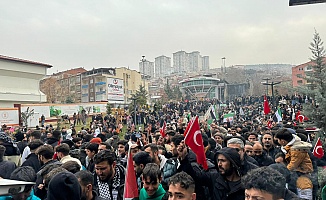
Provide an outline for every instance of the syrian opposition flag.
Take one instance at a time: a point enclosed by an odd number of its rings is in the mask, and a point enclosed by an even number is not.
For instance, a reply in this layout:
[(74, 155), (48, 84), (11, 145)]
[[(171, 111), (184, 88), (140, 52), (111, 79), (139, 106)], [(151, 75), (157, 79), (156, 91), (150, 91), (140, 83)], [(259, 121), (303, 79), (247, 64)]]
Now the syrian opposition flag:
[(276, 122), (281, 122), (282, 120), (282, 114), (280, 108), (278, 108), (273, 117), (273, 121)]
[(211, 105), (210, 112), (211, 118), (216, 120), (217, 119), (216, 116), (214, 105)]
[(265, 115), (269, 114), (271, 110), (270, 109), (268, 101), (266, 95), (264, 95), (264, 113)]
[(132, 155), (130, 150), (129, 148), (128, 155), (127, 166), (125, 180), (124, 195), (124, 199), (127, 200), (131, 200), (139, 196), (138, 192), (138, 188), (136, 179), (136, 175), (133, 164), (133, 160)]
[(166, 133), (166, 122), (164, 121), (163, 125), (160, 129), (160, 133), (162, 136), (164, 138), (166, 134), (165, 131)]
[(202, 165), (205, 170), (207, 170), (208, 169), (205, 152), (204, 149), (203, 141), (202, 137), (198, 120), (198, 116), (196, 116), (196, 117), (192, 122), (188, 130), (188, 133), (185, 138), (185, 144), (189, 146), (192, 151), (196, 154), (197, 159), (197, 163)]
[(319, 137), (314, 147), (313, 151), (313, 155), (318, 158), (321, 159), (324, 155), (324, 151), (322, 146), (322, 142), (321, 141)]
[(229, 114), (224, 114), (223, 117), (223, 122), (229, 122), (227, 121), (232, 122), (233, 122), (234, 114), (235, 113), (227, 113)]

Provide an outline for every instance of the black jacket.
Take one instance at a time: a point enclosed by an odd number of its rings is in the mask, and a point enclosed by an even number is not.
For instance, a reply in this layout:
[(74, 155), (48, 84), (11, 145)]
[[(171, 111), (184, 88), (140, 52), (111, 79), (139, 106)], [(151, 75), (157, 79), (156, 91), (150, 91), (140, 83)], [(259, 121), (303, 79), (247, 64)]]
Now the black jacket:
[[(194, 178), (196, 185), (208, 187), (210, 192), (210, 198), (213, 200), (245, 200), (244, 189), (241, 184), (241, 180), (230, 184), (225, 178), (216, 171), (205, 171), (195, 167), (187, 168), (183, 167), (184, 171)], [(240, 157), (238, 153), (234, 150), (228, 150), (232, 148), (228, 148), (227, 150), (224, 149), (223, 151), (230, 151), (230, 158), (235, 165), (240, 165)], [(188, 162), (185, 158), (183, 162)], [(241, 169), (239, 166), (236, 168)], [(181, 163), (181, 167), (182, 165), (185, 163)], [(217, 154), (214, 156), (217, 157)], [(208, 199), (207, 197), (204, 199)]]
[(268, 156), (272, 157), (273, 160), (275, 160), (275, 155), (280, 152), (281, 152), (281, 149), (277, 147), (272, 146), (269, 150), (264, 149), (264, 150)]
[(40, 161), (39, 163), (38, 156), (34, 153), (32, 153), (28, 155), (25, 161), (22, 165), (23, 166), (31, 166), (34, 170), (36, 174), (40, 169), (41, 167)]
[(240, 166), (241, 174), (244, 175), (245, 175), (250, 171), (254, 169), (258, 168), (258, 166), (254, 164), (247, 160), (249, 159), (245, 156), (243, 161), (241, 161), (241, 168)]
[(59, 140), (55, 138), (51, 137), (53, 138), (48, 138), (46, 141), (46, 143), (52, 146), (53, 148), (58, 145)]
[(258, 166), (260, 167), (264, 166), (268, 166), (274, 163), (274, 160), (264, 152), (263, 153), (263, 154), (259, 156), (253, 156), (254, 159), (258, 162)]
[(0, 160), (0, 177), (4, 179), (9, 179), (11, 174), (16, 168), (16, 164), (14, 162), (10, 161)]

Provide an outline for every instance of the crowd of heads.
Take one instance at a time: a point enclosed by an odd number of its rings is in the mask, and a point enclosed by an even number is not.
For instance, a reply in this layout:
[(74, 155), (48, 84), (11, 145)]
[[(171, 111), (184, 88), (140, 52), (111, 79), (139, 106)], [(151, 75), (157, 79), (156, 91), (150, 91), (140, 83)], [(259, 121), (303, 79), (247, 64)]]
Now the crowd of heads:
[[(204, 116), (207, 110), (213, 105), (221, 105), (219, 101), (215, 100), (182, 102), (165, 104), (162, 108), (152, 111), (140, 111), (135, 115), (123, 115), (118, 118), (110, 115), (94, 115), (90, 124), (77, 131), (75, 127), (79, 123), (75, 117), (71, 126), (55, 129), (49, 125), (34, 129), (23, 128), (14, 135), (8, 132), (0, 132), (0, 164), (5, 156), (20, 156), (21, 160), (13, 165), (8, 160), (5, 167), (10, 171), (10, 175), (0, 172), (0, 177), (37, 183), (33, 186), (27, 187), (21, 195), (28, 196), (32, 194), (42, 199), (91, 199), (97, 195), (106, 199), (118, 198), (122, 197), (126, 174), (125, 170), (129, 155), (132, 158), (140, 196), (150, 197), (157, 196), (168, 199), (193, 199), (205, 197), (212, 199), (215, 194), (211, 187), (200, 181), (202, 174), (211, 173), (210, 179), (216, 175), (231, 184), (241, 183), (241, 189), (246, 192), (239, 196), (249, 199), (259, 196), (263, 196), (267, 199), (282, 199), (287, 193), (286, 185), (290, 184), (287, 168), (289, 164), (288, 150), (283, 151), (299, 137), (301, 142), (312, 141), (314, 136), (310, 134), (302, 127), (297, 125), (292, 117), (294, 112), (301, 108), (301, 104), (294, 104), (290, 99), (288, 104), (282, 104), (283, 121), (276, 123), (262, 113), (262, 97), (253, 97), (237, 99), (217, 108), (217, 117), (210, 121), (202, 116), (199, 120), (205, 155), (210, 169), (206, 170), (196, 162), (196, 156), (186, 144), (184, 134), (188, 124), (194, 116), (199, 115)], [(234, 114), (232, 119), (225, 120), (223, 116), (230, 113)], [(187, 171), (184, 159), (188, 162), (192, 169)], [(141, 124), (141, 128), (137, 128), (134, 123)], [(244, 115), (240, 115), (240, 108), (244, 111)], [(165, 123), (167, 129), (162, 130)], [(273, 126), (267, 126), (270, 121)], [(121, 131), (126, 128), (126, 132)], [(285, 171), (283, 174), (280, 169)]]

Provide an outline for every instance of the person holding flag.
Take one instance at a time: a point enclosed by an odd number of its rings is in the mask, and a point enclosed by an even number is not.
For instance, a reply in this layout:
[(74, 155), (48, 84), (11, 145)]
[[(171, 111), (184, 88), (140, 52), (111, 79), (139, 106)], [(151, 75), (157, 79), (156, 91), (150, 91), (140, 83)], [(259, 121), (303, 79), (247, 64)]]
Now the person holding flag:
[(268, 100), (265, 94), (264, 97), (264, 115), (265, 115), (269, 114), (271, 110), (270, 109)]

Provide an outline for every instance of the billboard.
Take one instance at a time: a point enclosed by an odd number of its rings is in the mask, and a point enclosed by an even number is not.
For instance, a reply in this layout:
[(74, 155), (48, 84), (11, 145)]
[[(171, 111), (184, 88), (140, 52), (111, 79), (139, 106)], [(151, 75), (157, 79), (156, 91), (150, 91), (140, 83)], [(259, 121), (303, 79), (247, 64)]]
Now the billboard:
[(5, 124), (10, 126), (19, 125), (19, 113), (18, 108), (0, 108), (0, 125), (1, 125)]
[(112, 78), (107, 78), (108, 94), (108, 100), (118, 101), (124, 101), (124, 88), (123, 81), (122, 79)]

